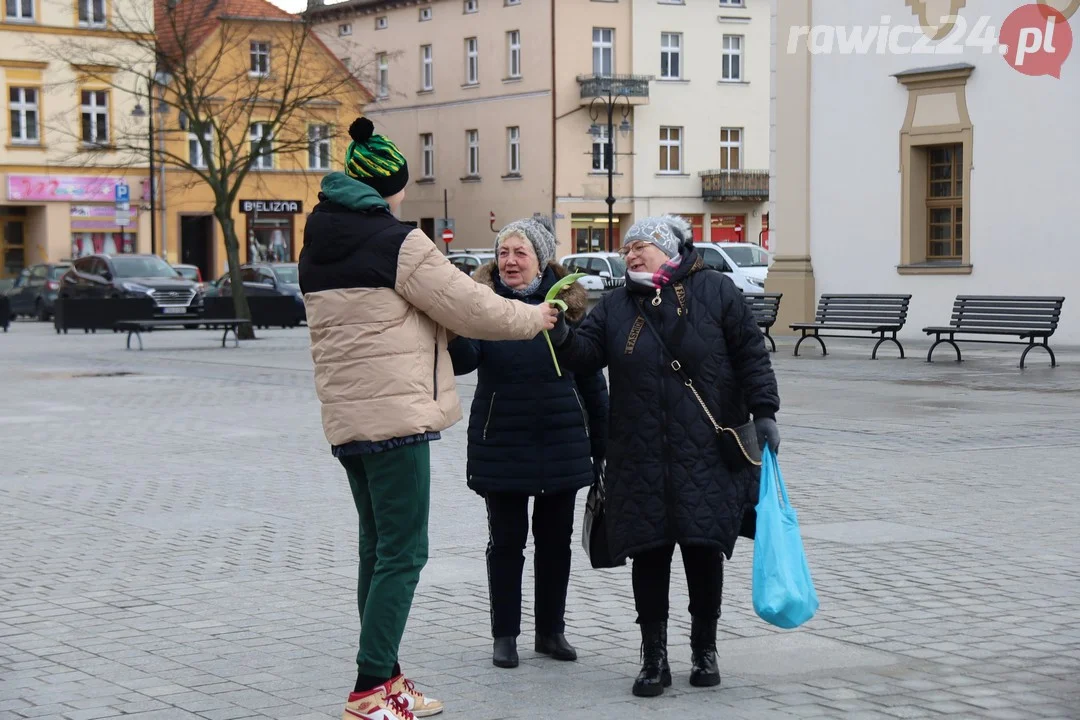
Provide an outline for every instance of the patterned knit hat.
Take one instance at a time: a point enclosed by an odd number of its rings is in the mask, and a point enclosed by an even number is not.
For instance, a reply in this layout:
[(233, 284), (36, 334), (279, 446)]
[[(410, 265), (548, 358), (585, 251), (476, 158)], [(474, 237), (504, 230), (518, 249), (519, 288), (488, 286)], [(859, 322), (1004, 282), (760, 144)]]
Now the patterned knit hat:
[(656, 246), (670, 258), (678, 256), (682, 247), (692, 241), (692, 228), (684, 218), (676, 215), (662, 215), (664, 216), (644, 218), (633, 224), (627, 232), (623, 242), (624, 247), (640, 240)]
[(513, 235), (518, 235), (528, 240), (532, 245), (539, 262), (541, 272), (550, 263), (554, 261), (557, 245), (553, 227), (550, 220), (546, 216), (540, 215), (511, 222), (501, 229), (496, 238), (494, 246), (496, 253), (504, 240)]
[(358, 117), (349, 128), (349, 134), (352, 140), (346, 151), (345, 164), (345, 171), (347, 175), (370, 186), (383, 197), (389, 197), (395, 195), (405, 187), (409, 177), (406, 159), (391, 140), (381, 135), (374, 134), (374, 123), (365, 117)]

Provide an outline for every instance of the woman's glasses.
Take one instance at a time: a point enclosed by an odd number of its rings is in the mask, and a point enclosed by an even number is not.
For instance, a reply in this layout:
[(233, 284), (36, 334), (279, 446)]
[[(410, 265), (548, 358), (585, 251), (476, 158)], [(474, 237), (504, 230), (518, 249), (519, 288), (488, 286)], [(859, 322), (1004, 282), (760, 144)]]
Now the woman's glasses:
[(642, 241), (638, 241), (623, 247), (618, 250), (618, 254), (624, 258), (628, 257), (630, 254), (635, 253), (639, 254), (645, 250), (650, 244)]

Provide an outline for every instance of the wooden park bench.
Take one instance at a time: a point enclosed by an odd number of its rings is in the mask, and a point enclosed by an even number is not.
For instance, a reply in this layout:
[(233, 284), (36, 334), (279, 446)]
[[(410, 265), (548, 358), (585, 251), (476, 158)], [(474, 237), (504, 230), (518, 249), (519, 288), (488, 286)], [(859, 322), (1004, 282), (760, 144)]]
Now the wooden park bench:
[[(138, 349), (143, 351), (142, 332), (151, 332), (157, 329), (182, 329), (192, 324), (192, 320), (172, 319), (150, 319), (148, 320), (127, 320), (117, 321), (114, 325), (115, 330), (121, 332), (127, 332), (126, 348), (130, 350), (132, 337), (138, 341)], [(216, 318), (212, 320), (203, 322), (202, 324), (211, 324), (216, 328), (223, 328), (222, 347), (227, 347), (227, 341), (229, 333), (233, 334), (235, 347), (239, 346), (238, 328), (243, 325), (250, 325), (250, 320), (235, 318)]]
[[(1020, 359), (1020, 367), (1024, 369), (1027, 354), (1036, 347), (1045, 349), (1049, 354), (1052, 367), (1056, 367), (1056, 356), (1047, 342), (1057, 328), (1065, 297), (1037, 296), (957, 296), (954, 303), (950, 324), (946, 326), (928, 327), (922, 329), (929, 335), (935, 335), (935, 340), (927, 354), (927, 361), (931, 363), (934, 351), (939, 344), (947, 343), (955, 349), (957, 362), (963, 360), (957, 342), (1024, 345), (1025, 347)], [(961, 334), (996, 336), (1017, 336), (1017, 340), (957, 338)]]
[[(878, 349), (884, 342), (891, 341), (899, 348), (901, 360), (905, 357), (904, 349), (896, 335), (903, 328), (906, 322), (911, 295), (864, 294), (860, 295), (848, 294), (824, 295), (820, 297), (814, 321), (807, 323), (796, 323), (789, 326), (794, 330), (800, 330), (802, 334), (795, 346), (794, 355), (798, 357), (800, 345), (809, 338), (817, 340), (822, 347), (823, 355), (828, 355), (823, 337), (860, 338), (858, 334), (849, 334), (866, 332), (879, 338), (872, 352), (872, 359), (876, 359)], [(836, 331), (845, 332), (837, 336)]]
[(776, 344), (770, 333), (770, 329), (776, 322), (781, 299), (783, 293), (744, 293), (744, 299), (754, 316), (758, 326), (762, 330), (765, 337), (769, 342), (771, 347), (771, 352), (776, 352)]

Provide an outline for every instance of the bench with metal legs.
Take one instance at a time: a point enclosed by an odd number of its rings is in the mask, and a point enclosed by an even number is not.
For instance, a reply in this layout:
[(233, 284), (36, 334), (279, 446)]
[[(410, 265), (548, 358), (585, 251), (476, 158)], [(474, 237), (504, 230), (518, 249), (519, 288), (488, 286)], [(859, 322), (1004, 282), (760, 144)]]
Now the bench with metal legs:
[[(138, 344), (138, 350), (143, 351), (142, 332), (151, 332), (157, 329), (174, 329), (186, 327), (192, 324), (191, 320), (150, 320), (146, 321), (120, 321), (116, 323), (116, 330), (127, 332), (126, 347), (130, 351), (133, 336)], [(251, 321), (235, 318), (227, 318), (223, 319), (215, 319), (210, 323), (203, 323), (217, 327), (223, 327), (223, 333), (221, 343), (222, 348), (227, 347), (227, 343), (230, 332), (233, 336), (233, 347), (239, 347), (238, 328), (243, 325), (249, 325)]]
[[(827, 295), (823, 294), (820, 298), (814, 321), (806, 323), (796, 323), (789, 326), (794, 330), (799, 330), (801, 335), (794, 348), (794, 356), (798, 356), (801, 344), (808, 339), (815, 339), (821, 347), (823, 357), (828, 353), (823, 337), (871, 339), (878, 338), (870, 357), (877, 360), (877, 353), (882, 344), (890, 341), (897, 346), (901, 359), (905, 359), (905, 352), (897, 334), (905, 326), (911, 295), (861, 294)], [(870, 338), (853, 333), (870, 332)], [(846, 334), (835, 334), (837, 330)]]
[[(1056, 331), (1065, 297), (1055, 296), (957, 296), (954, 305), (950, 325), (923, 328), (923, 332), (936, 337), (927, 354), (927, 362), (931, 362), (936, 348), (943, 344), (951, 345), (955, 352), (957, 362), (963, 362), (959, 342), (990, 344), (1020, 345), (1024, 347), (1020, 360), (1020, 369), (1026, 368), (1026, 356), (1037, 347), (1047, 351), (1053, 368), (1057, 366), (1055, 353), (1049, 345), (1049, 339)], [(1018, 340), (1001, 340), (961, 337), (958, 335), (1015, 336)]]

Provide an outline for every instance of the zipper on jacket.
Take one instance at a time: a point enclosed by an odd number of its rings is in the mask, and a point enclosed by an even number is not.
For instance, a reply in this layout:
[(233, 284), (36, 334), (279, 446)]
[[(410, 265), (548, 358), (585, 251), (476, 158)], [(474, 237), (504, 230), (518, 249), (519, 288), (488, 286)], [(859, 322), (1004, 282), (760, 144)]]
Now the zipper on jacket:
[(582, 399), (576, 387), (573, 390), (579, 406), (584, 424), (586, 437), (591, 437), (588, 417), (584, 408)]
[(438, 401), (438, 357), (439, 353), (438, 334), (438, 330), (436, 330), (434, 346), (434, 356), (433, 379), (433, 400)]
[(497, 393), (493, 392), (489, 404), (489, 408), (482, 435), (482, 439), (486, 440), (488, 436), (488, 430), (490, 422), (492, 417), (493, 407), (495, 399), (496, 394)]

